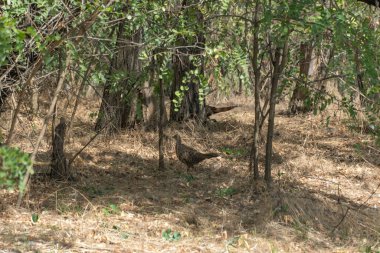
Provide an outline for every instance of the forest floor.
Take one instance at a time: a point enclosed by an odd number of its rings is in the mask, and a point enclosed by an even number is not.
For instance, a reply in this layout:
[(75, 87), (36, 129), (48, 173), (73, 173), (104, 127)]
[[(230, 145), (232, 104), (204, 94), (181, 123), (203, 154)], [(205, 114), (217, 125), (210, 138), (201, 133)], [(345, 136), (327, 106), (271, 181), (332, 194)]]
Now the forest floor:
[[(219, 152), (220, 157), (207, 160), (200, 164), (188, 175), (184, 166), (176, 159), (173, 139), (165, 139), (165, 171), (158, 171), (157, 133), (138, 130), (129, 130), (111, 137), (99, 136), (74, 162), (75, 181), (61, 182), (49, 180), (43, 173), (48, 168), (38, 167), (22, 209), (15, 209), (17, 192), (0, 191), (0, 252), (220, 252), (375, 252), (380, 249), (380, 154), (370, 137), (349, 130), (343, 118), (330, 113), (331, 117), (307, 115), (288, 116), (277, 113), (274, 143), (273, 170), (274, 181), (270, 189), (261, 180), (256, 184), (254, 194), (249, 181), (248, 163), (252, 132), (253, 110), (250, 104), (245, 104), (233, 110), (213, 116), (214, 120), (203, 126), (188, 122), (182, 125), (172, 123), (164, 130), (167, 137), (179, 133), (185, 143), (202, 151)], [(71, 137), (66, 145), (67, 156), (72, 157), (94, 134), (93, 127), (94, 119), (88, 111), (96, 108), (93, 103), (89, 102), (79, 110)], [(29, 122), (26, 116), (19, 117), (23, 123), (18, 132), (16, 144), (30, 153), (33, 149), (30, 140), (36, 139), (42, 122), (35, 119)], [(38, 159), (48, 161), (50, 137), (44, 140), (41, 154)], [(38, 222), (32, 222), (32, 214), (38, 214)]]

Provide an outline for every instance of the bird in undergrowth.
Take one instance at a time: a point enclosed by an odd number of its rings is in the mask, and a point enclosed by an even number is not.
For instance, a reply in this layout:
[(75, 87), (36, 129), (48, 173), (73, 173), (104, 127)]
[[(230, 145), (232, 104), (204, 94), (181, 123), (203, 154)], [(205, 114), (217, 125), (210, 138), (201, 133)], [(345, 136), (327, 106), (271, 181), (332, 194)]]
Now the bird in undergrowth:
[(239, 106), (236, 105), (223, 107), (215, 107), (208, 105), (206, 105), (205, 108), (206, 113), (206, 117), (209, 118), (211, 115), (219, 113), (228, 111), (233, 109)]
[(202, 153), (190, 147), (183, 144), (182, 144), (180, 136), (177, 134), (173, 137), (176, 141), (176, 155), (179, 160), (187, 166), (187, 171), (195, 165), (203, 161), (203, 160), (215, 157), (218, 157), (219, 155), (215, 153)]

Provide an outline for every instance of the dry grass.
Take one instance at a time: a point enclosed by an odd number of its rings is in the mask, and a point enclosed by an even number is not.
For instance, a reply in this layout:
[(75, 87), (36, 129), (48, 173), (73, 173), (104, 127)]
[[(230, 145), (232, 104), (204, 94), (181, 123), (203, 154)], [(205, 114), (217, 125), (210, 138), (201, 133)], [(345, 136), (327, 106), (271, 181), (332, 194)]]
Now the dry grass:
[[(243, 106), (215, 116), (215, 121), (203, 126), (188, 122), (182, 125), (172, 124), (164, 131), (167, 137), (179, 132), (185, 143), (204, 151), (220, 152), (223, 156), (202, 162), (192, 173), (194, 179), (185, 175), (185, 168), (176, 158), (174, 152), (174, 141), (166, 139), (165, 156), (166, 171), (158, 171), (157, 133), (152, 132), (126, 131), (110, 138), (102, 136), (80, 155), (73, 165), (77, 180), (72, 182), (52, 182), (40, 175), (34, 177), (32, 187), (23, 210), (14, 210), (16, 193), (0, 192), (0, 252), (64, 252), (365, 252), (365, 247), (380, 248), (380, 190), (374, 193), (380, 181), (380, 164), (379, 151), (366, 147), (371, 144), (367, 137), (348, 131), (341, 122), (340, 117), (332, 117), (327, 128), (324, 123), (326, 115), (316, 117), (308, 116), (287, 117), (278, 115), (276, 123), (277, 127), (274, 145), (274, 184), (267, 190), (263, 182), (258, 182), (261, 193), (252, 196), (248, 179), (249, 174), (247, 170), (253, 117), (252, 108), (246, 101), (240, 101)], [(68, 157), (72, 156), (94, 134), (92, 130), (93, 120), (89, 115), (89, 108), (96, 108), (89, 103), (80, 108), (74, 127), (71, 141), (67, 146)], [(23, 123), (18, 132), (17, 145), (30, 152), (42, 121), (21, 116)], [(168, 229), (181, 233), (179, 241), (166, 241), (161, 234)], [(39, 159), (48, 159), (50, 137), (46, 137)], [(33, 213), (39, 213), (39, 220), (36, 224), (30, 220)], [(348, 209), (348, 213), (341, 224), (334, 230)], [(362, 144), (360, 150), (354, 148), (356, 144)], [(48, 168), (37, 168), (41, 173)]]

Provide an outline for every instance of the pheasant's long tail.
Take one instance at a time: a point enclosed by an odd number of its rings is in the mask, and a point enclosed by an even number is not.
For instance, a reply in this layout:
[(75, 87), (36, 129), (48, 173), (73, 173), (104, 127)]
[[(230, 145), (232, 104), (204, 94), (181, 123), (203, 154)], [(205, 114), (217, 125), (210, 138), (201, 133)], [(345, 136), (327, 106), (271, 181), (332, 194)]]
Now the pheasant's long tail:
[(216, 153), (208, 153), (204, 155), (206, 156), (204, 157), (207, 157), (207, 159), (210, 158), (217, 157), (220, 155)]

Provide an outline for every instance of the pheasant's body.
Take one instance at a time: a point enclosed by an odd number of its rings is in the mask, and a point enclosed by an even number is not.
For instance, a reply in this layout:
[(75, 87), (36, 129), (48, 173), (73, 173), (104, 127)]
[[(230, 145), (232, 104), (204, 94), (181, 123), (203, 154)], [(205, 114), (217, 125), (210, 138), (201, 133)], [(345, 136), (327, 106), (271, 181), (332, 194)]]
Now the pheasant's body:
[(219, 156), (218, 154), (212, 153), (202, 153), (192, 148), (181, 143), (181, 139), (177, 134), (174, 138), (176, 139), (176, 153), (177, 157), (182, 163), (186, 164), (188, 168), (190, 168), (206, 159), (207, 159)]
[(215, 114), (228, 111), (233, 109), (239, 106), (236, 105), (223, 107), (215, 107), (208, 105), (207, 104), (205, 108), (206, 112), (206, 116), (209, 117), (214, 114)]

